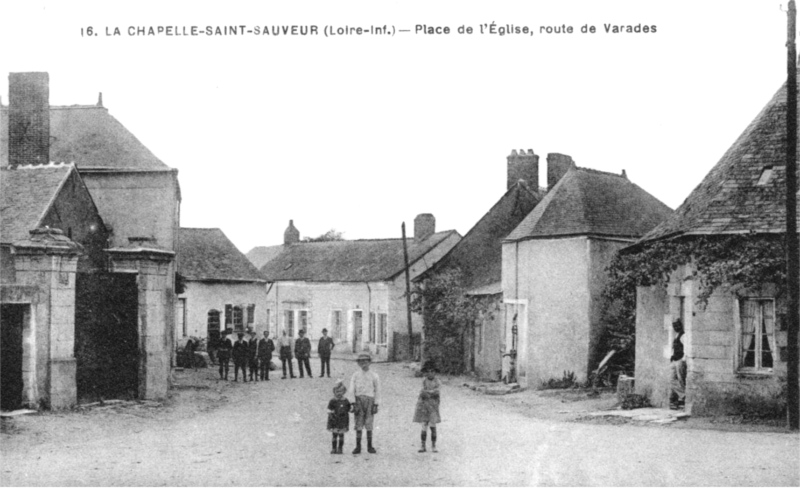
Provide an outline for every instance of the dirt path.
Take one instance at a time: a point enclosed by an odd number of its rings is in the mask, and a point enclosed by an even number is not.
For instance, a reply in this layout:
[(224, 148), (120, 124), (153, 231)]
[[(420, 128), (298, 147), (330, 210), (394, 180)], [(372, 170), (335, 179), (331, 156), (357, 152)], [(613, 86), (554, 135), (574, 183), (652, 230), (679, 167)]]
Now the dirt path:
[[(726, 432), (623, 425), (598, 425), (535, 419), (524, 415), (507, 402), (460, 387), (459, 380), (444, 380), (439, 453), (418, 454), (419, 430), (410, 422), (421, 381), (400, 365), (377, 364), (373, 367), (381, 376), (385, 392), (374, 434), (378, 455), (330, 455), (330, 435), (325, 429), (325, 410), (334, 381), (327, 379), (280, 380), (278, 374), (268, 383), (228, 383), (215, 381), (213, 370), (178, 373), (174, 399), (163, 407), (140, 405), (94, 409), (85, 413), (43, 414), (7, 421), (2, 436), (0, 482), (4, 485), (338, 485), (649, 485), (746, 485), (797, 486), (800, 482), (800, 438), (795, 434)], [(333, 361), (334, 376), (348, 377), (356, 366), (353, 362)], [(345, 439), (345, 453), (353, 449), (355, 435), (350, 431)]]

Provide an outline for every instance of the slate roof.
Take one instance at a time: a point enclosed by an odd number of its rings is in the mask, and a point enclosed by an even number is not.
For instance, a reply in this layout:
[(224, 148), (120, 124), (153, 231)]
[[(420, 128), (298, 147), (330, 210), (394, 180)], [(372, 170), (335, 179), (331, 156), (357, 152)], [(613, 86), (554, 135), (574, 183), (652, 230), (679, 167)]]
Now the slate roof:
[(460, 268), (462, 272), (462, 285), (467, 289), (480, 288), (500, 281), (502, 274), (502, 242), (532, 210), (541, 200), (540, 194), (532, 192), (524, 182), (518, 182), (512, 186), (445, 256), (414, 281), (454, 267)]
[(75, 168), (70, 164), (31, 165), (21, 166), (15, 169), (0, 168), (0, 242), (9, 243), (30, 238), (29, 231), (38, 228), (42, 220), (53, 203), (57, 194)]
[(274, 246), (259, 246), (255, 247), (248, 252), (246, 256), (254, 266), (258, 269), (262, 268), (265, 264), (279, 255), (283, 251), (284, 247), (283, 245), (276, 245)]
[(639, 238), (670, 215), (671, 209), (622, 175), (615, 174), (584, 168), (575, 167), (570, 169), (533, 210), (509, 235), (506, 240), (511, 242), (535, 238), (586, 235), (600, 237)]
[[(373, 240), (350, 240), (319, 242), (301, 242), (286, 246), (282, 253), (262, 267), (261, 271), (268, 281), (355, 282), (387, 281), (404, 271), (403, 239), (375, 239)], [(409, 263), (413, 264), (451, 235), (459, 235), (455, 230), (437, 232), (420, 243), (415, 243), (413, 238), (407, 238), (409, 259)]]
[[(125, 127), (102, 106), (88, 105), (75, 105), (71, 106), (50, 106), (50, 132), (51, 138), (50, 161), (76, 163), (81, 170), (88, 169), (171, 170), (161, 161)], [(0, 109), (0, 166), (6, 166), (8, 162), (8, 107), (3, 105)]]
[[(684, 235), (708, 235), (750, 233), (785, 233), (785, 166), (786, 140), (786, 85), (784, 84), (738, 138), (701, 182), (671, 216), (641, 239), (639, 243)], [(773, 166), (773, 176), (763, 185), (757, 184), (766, 166)]]
[(265, 282), (264, 277), (235, 246), (219, 228), (180, 228), (177, 242), (178, 264), (178, 271), (187, 281), (230, 281)]

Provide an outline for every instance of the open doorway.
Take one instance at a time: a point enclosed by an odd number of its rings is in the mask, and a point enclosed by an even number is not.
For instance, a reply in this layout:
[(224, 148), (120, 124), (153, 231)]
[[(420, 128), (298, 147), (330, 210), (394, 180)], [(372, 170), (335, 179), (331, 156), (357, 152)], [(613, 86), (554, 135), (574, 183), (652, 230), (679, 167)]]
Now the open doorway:
[(21, 408), (23, 396), (23, 328), (26, 310), (29, 305), (7, 304), (2, 304), (0, 315), (0, 410), (15, 410)]

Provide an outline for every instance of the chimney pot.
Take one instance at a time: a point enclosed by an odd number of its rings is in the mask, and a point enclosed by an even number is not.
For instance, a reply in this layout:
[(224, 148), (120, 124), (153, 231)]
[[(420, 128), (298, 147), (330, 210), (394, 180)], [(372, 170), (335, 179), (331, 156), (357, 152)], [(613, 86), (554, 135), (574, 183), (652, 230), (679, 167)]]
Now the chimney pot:
[(49, 90), (49, 75), (45, 72), (9, 73), (9, 106), (8, 123), (9, 137), (8, 158), (10, 166), (33, 164), (45, 165), (49, 163), (50, 125)]
[(287, 228), (284, 233), (284, 245), (288, 245), (298, 243), (300, 239), (300, 235), (298, 230), (294, 227), (293, 220), (290, 220)]
[(556, 153), (549, 153), (547, 156), (547, 189), (549, 192), (567, 172), (571, 168), (575, 167), (575, 163), (571, 157), (567, 155)]
[(98, 100), (97, 105), (99, 107), (103, 107), (103, 97), (102, 92), (99, 92)]
[(518, 154), (516, 150), (512, 150), (511, 155), (507, 157), (507, 190), (510, 189), (521, 180), (525, 181), (528, 186), (534, 191), (538, 190), (539, 180), (539, 168), (538, 164), (539, 160), (539, 156), (534, 153), (530, 148), (527, 153), (522, 149)]
[(420, 242), (432, 236), (435, 232), (435, 217), (429, 213), (416, 215), (414, 222), (414, 242)]

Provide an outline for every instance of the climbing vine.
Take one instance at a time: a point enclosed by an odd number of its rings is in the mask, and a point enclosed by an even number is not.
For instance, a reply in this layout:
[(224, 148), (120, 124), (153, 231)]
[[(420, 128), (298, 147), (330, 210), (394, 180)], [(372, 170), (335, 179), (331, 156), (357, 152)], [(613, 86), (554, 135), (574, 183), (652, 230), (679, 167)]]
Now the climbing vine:
[(735, 235), (731, 236), (710, 236), (649, 243), (633, 252), (618, 253), (606, 269), (609, 280), (603, 294), (603, 321), (606, 326), (602, 344), (605, 350), (618, 350), (612, 365), (620, 372), (633, 372), (635, 341), (636, 286), (665, 286), (669, 280), (671, 273), (687, 263), (692, 265), (692, 276), (700, 285), (697, 303), (704, 307), (713, 293), (718, 289), (734, 291), (758, 286), (767, 283), (776, 284), (780, 295), (785, 282), (785, 266), (783, 237), (779, 235)]

